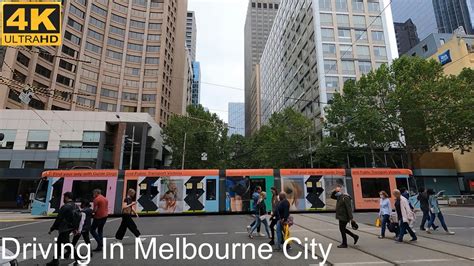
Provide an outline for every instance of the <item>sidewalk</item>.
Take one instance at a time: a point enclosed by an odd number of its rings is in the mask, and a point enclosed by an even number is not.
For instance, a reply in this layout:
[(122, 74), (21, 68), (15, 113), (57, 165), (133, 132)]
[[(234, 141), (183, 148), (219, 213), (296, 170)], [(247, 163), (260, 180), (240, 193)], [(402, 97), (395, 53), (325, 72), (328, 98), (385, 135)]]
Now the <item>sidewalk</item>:
[[(348, 241), (350, 248), (346, 249), (337, 249), (341, 238), (338, 227), (338, 222), (333, 218), (316, 214), (294, 214), (295, 224), (292, 235), (301, 239), (308, 238), (314, 238), (317, 242), (322, 244), (327, 247), (331, 243), (333, 244), (328, 260), (331, 264), (336, 265), (413, 265), (421, 263), (428, 263), (431, 265), (445, 265), (449, 264), (458, 265), (473, 265), (474, 261), (473, 248), (463, 245), (445, 242), (425, 237), (424, 234), (418, 234), (418, 241), (414, 243), (408, 243), (398, 244), (394, 241), (391, 233), (387, 232), (387, 238), (383, 239), (378, 239), (380, 229), (373, 226), (368, 226), (363, 224), (359, 224), (360, 228), (356, 232), (360, 237), (357, 247), (352, 245), (353, 239), (348, 235)], [(411, 236), (405, 236), (405, 241), (409, 240)]]

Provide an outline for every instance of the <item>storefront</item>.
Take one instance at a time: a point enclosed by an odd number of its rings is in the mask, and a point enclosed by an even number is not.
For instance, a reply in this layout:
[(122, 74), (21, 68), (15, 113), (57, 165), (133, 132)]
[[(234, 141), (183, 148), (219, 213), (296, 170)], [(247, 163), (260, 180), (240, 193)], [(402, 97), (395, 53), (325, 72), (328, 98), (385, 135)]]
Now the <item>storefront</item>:
[(29, 197), (30, 193), (35, 193), (35, 192), (43, 170), (41, 169), (0, 169), (0, 208), (28, 208)]

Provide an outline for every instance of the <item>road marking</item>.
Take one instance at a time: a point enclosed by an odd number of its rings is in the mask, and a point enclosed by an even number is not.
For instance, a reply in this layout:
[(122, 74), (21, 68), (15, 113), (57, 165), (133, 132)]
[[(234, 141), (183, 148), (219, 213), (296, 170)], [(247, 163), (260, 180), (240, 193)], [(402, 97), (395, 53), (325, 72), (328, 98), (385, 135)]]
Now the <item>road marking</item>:
[(17, 225), (5, 228), (0, 229), (0, 231), (3, 231), (12, 229), (22, 227), (24, 226), (37, 224), (47, 222), (51, 222), (51, 220), (41, 220), (43, 221), (39, 221), (25, 224)]
[(459, 258), (456, 258), (452, 259), (423, 259), (413, 260), (395, 261), (395, 262), (400, 264), (413, 263), (418, 263), (435, 262), (442, 262), (459, 261), (466, 261), (466, 259)]
[(390, 263), (382, 261), (373, 261), (369, 262), (357, 262), (341, 263), (335, 263), (332, 265), (362, 265), (379, 264), (390, 264)]
[(203, 235), (226, 235), (229, 233), (227, 232), (211, 232), (207, 233), (203, 233)]
[(170, 236), (193, 236), (197, 234), (195, 233), (184, 233), (180, 234), (170, 234)]
[(36, 221), (39, 219), (29, 218), (27, 219), (10, 219), (0, 220), (0, 223), (5, 222), (5, 223), (10, 222), (25, 222)]
[(247, 232), (235, 232), (235, 234), (250, 234)]
[(139, 237), (161, 237), (165, 235), (162, 234), (159, 234), (155, 235), (142, 235)]
[(455, 214), (451, 214), (443, 213), (443, 215), (448, 215), (452, 216), (461, 217), (465, 218), (474, 219), (474, 216), (468, 216)]

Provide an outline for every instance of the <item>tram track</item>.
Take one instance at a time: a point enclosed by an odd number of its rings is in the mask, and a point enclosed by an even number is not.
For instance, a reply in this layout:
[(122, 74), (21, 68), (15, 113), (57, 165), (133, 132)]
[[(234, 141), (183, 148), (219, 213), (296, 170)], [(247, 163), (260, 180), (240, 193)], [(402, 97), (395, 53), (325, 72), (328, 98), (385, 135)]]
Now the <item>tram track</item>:
[[(457, 255), (447, 252), (440, 250), (427, 247), (414, 243), (407, 242), (406, 244), (407, 244), (428, 250), (440, 253), (451, 256), (457, 258), (461, 260), (472, 261), (474, 261), (472, 258)], [(304, 214), (299, 214), (302, 216), (306, 218), (318, 221), (327, 223), (338, 226), (338, 224), (333, 222), (322, 219), (317, 219), (319, 218), (309, 216)], [(452, 243), (453, 242), (444, 241), (434, 238), (430, 238), (426, 237), (429, 239), (440, 241), (451, 244), (455, 244), (460, 246), (467, 247), (472, 249), (472, 247), (460, 244)], [(359, 229), (357, 231), (367, 234), (375, 236), (378, 236), (378, 234)], [(362, 250), (357, 247), (353, 247), (365, 253), (378, 258), (383, 259), (369, 252)], [(304, 229), (317, 233), (316, 232), (307, 228)], [(389, 262), (398, 265), (396, 262), (391, 261)], [(331, 238), (318, 233), (320, 235), (331, 239)], [(371, 225), (364, 223), (360, 223), (362, 224), (370, 226)], [(423, 236), (417, 236), (420, 238), (426, 238)], [(383, 260), (388, 261), (390, 260), (385, 259), (384, 258)], [(297, 225), (303, 228), (305, 228), (299, 225)], [(336, 239), (336, 241), (340, 241), (338, 240)]]

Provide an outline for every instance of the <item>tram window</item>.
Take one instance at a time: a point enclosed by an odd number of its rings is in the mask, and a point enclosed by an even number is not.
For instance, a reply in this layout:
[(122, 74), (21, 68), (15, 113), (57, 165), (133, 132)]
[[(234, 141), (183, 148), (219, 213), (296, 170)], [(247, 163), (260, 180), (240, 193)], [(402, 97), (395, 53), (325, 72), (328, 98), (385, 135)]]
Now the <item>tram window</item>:
[(98, 180), (91, 181), (78, 180), (74, 181), (73, 180), (72, 188), (72, 192), (74, 196), (75, 201), (80, 203), (81, 199), (87, 199), (92, 202), (92, 191), (95, 189), (99, 189), (102, 191), (102, 195), (106, 196), (107, 188), (107, 181), (105, 180), (96, 181)]
[(44, 180), (41, 180), (37, 191), (35, 196), (35, 200), (42, 202), (46, 202), (47, 191), (48, 187), (48, 183), (49, 183), (47, 179), (42, 179)]
[(362, 196), (364, 198), (379, 198), (379, 192), (383, 190), (384, 191), (391, 197), (390, 186), (389, 178), (361, 178)]
[(214, 179), (207, 179), (206, 184), (206, 200), (216, 200), (216, 180)]

